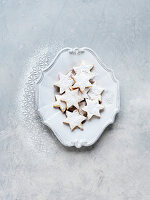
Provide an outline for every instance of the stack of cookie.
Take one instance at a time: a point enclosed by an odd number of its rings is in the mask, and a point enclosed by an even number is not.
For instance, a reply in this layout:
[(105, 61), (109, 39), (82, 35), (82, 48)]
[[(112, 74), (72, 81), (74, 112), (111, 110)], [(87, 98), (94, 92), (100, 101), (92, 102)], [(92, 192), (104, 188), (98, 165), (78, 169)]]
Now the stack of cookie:
[(66, 114), (66, 118), (63, 122), (70, 125), (71, 130), (72, 130), (77, 127), (81, 129), (83, 129), (83, 122), (87, 120), (91, 119), (92, 116), (95, 116), (100, 117), (100, 110), (103, 110), (104, 108), (102, 104), (102, 94), (104, 90), (104, 89), (99, 87), (93, 79), (94, 79), (95, 75), (92, 71), (94, 67), (94, 65), (82, 65), (78, 66), (75, 66), (70, 72), (65, 75), (61, 73), (59, 73), (59, 80), (53, 85), (59, 88), (59, 94), (55, 95), (55, 97), (56, 101), (54, 102), (53, 107), (55, 107), (60, 108), (62, 112)]

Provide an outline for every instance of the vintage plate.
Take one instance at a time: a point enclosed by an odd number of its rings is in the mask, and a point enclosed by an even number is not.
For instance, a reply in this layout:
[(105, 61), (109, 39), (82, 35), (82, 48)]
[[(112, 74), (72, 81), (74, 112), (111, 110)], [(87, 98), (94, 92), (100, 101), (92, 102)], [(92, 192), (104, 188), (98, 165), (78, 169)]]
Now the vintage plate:
[[(110, 124), (114, 122), (115, 116), (119, 111), (120, 106), (119, 83), (114, 74), (112, 70), (108, 69), (104, 64), (102, 64), (93, 50), (85, 47), (83, 48), (74, 48), (76, 49), (69, 48), (65, 48), (60, 51), (47, 69), (43, 71), (37, 83), (36, 94), (36, 102), (37, 110), (41, 118), (43, 123), (49, 127), (54, 133), (58, 139), (63, 145), (68, 146), (74, 146), (78, 148), (82, 146), (89, 146), (96, 142), (101, 135), (104, 129)], [(65, 119), (65, 115), (61, 113), (59, 109), (53, 108), (53, 104), (55, 97), (56, 90), (52, 83), (58, 80), (58, 72), (67, 73), (75, 65), (83, 63), (88, 64), (94, 64), (94, 71), (97, 75), (94, 80), (96, 80), (99, 85), (105, 89), (103, 96), (103, 104), (105, 108), (101, 115), (101, 119), (94, 118), (83, 124), (84, 130), (76, 129), (73, 131), (70, 130), (69, 126), (63, 124), (63, 120)]]

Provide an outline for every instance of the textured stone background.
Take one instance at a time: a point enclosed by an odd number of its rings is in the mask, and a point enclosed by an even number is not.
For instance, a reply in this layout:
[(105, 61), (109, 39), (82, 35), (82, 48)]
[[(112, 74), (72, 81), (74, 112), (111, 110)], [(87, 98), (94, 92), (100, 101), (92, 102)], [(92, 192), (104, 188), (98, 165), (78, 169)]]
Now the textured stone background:
[[(76, 0), (72, 1), (66, 0), (46, 0), (42, 1), (38, 0), (33, 1), (29, 0), (0, 0), (0, 132), (0, 200), (83, 200), (150, 200), (150, 0)], [(86, 46), (95, 50), (104, 63), (114, 69), (116, 76), (120, 80), (121, 98), (121, 110), (116, 119), (115, 124), (106, 129), (98, 142), (92, 147), (79, 150), (72, 148), (70, 149), (63, 147), (49, 131), (40, 131), (40, 128), (34, 130), (26, 129), (20, 123), (20, 119), (16, 113), (20, 98), (19, 95), (22, 88), (21, 81), (25, 83), (26, 73), (32, 71), (28, 63), (32, 60), (37, 61), (34, 56), (43, 49), (50, 48), (51, 53), (50, 58), (60, 49), (67, 46), (74, 47)], [(32, 140), (27, 139), (32, 135)]]

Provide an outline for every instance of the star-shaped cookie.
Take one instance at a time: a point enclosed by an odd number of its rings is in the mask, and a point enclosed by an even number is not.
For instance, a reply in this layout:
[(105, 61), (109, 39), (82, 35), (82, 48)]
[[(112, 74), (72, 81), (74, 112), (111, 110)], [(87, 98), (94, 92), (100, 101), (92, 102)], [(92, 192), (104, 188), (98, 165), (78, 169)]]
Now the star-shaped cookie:
[(60, 88), (60, 94), (62, 94), (64, 92), (74, 84), (74, 82), (72, 78), (71, 77), (72, 73), (70, 71), (69, 73), (65, 75), (61, 73), (59, 73), (59, 82), (58, 80), (55, 84), (54, 82), (54, 85)]
[(62, 112), (65, 112), (66, 108), (67, 108), (66, 103), (61, 101), (62, 95), (57, 95), (55, 96), (56, 100), (53, 105), (53, 107), (55, 107), (60, 108)]
[(76, 74), (83, 72), (90, 73), (94, 66), (95, 65), (79, 65), (81, 66), (77, 66), (73, 67), (73, 71), (74, 70)]
[(79, 114), (80, 113), (76, 110), (75, 110), (72, 112), (66, 111), (67, 118), (62, 122), (68, 124), (69, 124), (69, 125), (72, 131), (75, 127), (80, 127), (78, 128), (83, 129), (82, 124), (83, 121), (86, 120), (86, 117), (83, 116)]
[(102, 99), (102, 96), (101, 95), (104, 90), (104, 88), (99, 87), (95, 82), (90, 89), (88, 93), (89, 97), (94, 100), (94, 99), (97, 100), (98, 99), (101, 103)]
[(83, 111), (87, 112), (87, 115), (88, 119), (91, 119), (92, 116), (95, 116), (100, 117), (100, 110), (104, 109), (104, 106), (101, 104), (99, 104), (98, 100), (92, 100), (86, 99), (87, 105), (82, 108)]
[(72, 76), (72, 77), (75, 82), (75, 84), (71, 87), (74, 88), (79, 88), (82, 93), (83, 93), (84, 89), (88, 87), (91, 87), (92, 85), (89, 80), (93, 77), (91, 77), (87, 74), (89, 73), (84, 72), (80, 72), (82, 73), (77, 74), (74, 76)]
[(61, 100), (62, 101), (66, 102), (67, 106), (67, 109), (73, 106), (76, 106), (74, 107), (79, 108), (79, 104), (77, 104), (83, 100), (85, 99), (79, 95), (79, 93), (78, 89), (72, 90), (68, 89), (70, 90), (66, 90), (66, 92), (62, 95)]

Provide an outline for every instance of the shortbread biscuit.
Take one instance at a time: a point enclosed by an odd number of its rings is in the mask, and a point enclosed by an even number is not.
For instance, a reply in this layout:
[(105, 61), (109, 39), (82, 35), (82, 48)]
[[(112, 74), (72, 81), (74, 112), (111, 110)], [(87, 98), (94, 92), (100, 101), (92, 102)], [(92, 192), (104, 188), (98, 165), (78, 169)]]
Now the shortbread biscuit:
[(73, 79), (71, 77), (72, 73), (70, 71), (69, 73), (65, 75), (61, 73), (59, 73), (59, 82), (58, 80), (55, 84), (54, 82), (54, 85), (60, 88), (60, 94), (61, 94), (71, 87), (74, 83)]
[(103, 110), (104, 108), (105, 107), (101, 104), (99, 104), (98, 100), (92, 100), (86, 99), (87, 105), (82, 108), (83, 111), (87, 112), (87, 118), (90, 119), (91, 119), (92, 116), (95, 116), (100, 117), (100, 110)]
[(79, 108), (79, 104), (77, 104), (83, 100), (85, 99), (79, 95), (79, 93), (78, 89), (72, 90), (68, 89), (70, 90), (66, 90), (66, 92), (62, 95), (61, 100), (62, 101), (66, 102), (67, 108), (67, 109), (73, 106), (75, 106), (78, 110)]
[(66, 103), (61, 101), (61, 99), (62, 95), (55, 95), (56, 100), (53, 105), (53, 107), (60, 108), (62, 112), (65, 112), (66, 108), (67, 108)]
[(72, 112), (66, 111), (67, 118), (63, 121), (63, 123), (68, 124), (69, 124), (69, 125), (71, 129), (72, 130), (77, 127), (81, 129), (83, 129), (82, 123), (85, 119), (86, 121), (86, 117), (82, 115), (81, 116), (77, 110), (75, 110)]
[(92, 86), (89, 91), (88, 93), (89, 97), (93, 100), (97, 100), (98, 99), (101, 103), (102, 101), (102, 95), (101, 95), (104, 90), (105, 89), (100, 87), (95, 83), (93, 84), (92, 85)]
[(89, 80), (91, 79), (89, 76), (89, 74), (85, 72), (80, 72), (82, 73), (77, 74), (74, 76), (72, 76), (72, 77), (75, 82), (75, 84), (70, 88), (79, 88), (82, 93), (83, 93), (83, 92), (85, 89), (86, 88), (93, 86), (92, 85)]

